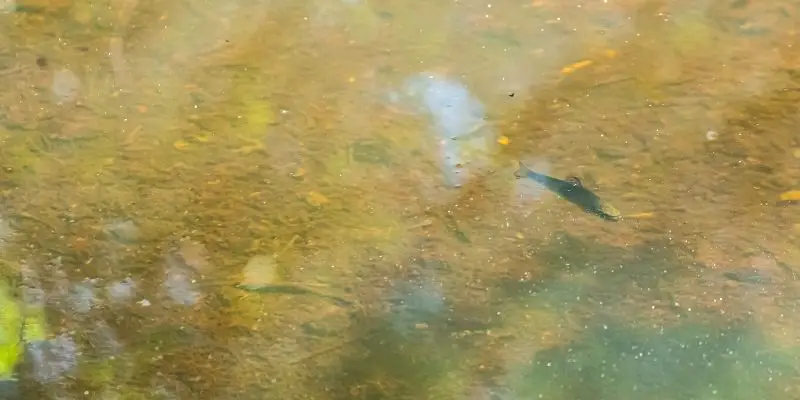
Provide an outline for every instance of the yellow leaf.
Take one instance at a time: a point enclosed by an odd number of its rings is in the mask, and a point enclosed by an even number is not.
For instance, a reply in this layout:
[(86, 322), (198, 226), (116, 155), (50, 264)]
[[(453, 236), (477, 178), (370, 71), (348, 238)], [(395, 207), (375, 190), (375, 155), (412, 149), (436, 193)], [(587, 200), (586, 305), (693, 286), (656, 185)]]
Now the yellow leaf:
[(266, 148), (263, 144), (257, 143), (250, 141), (255, 144), (251, 145), (244, 146), (234, 150), (234, 152), (241, 153), (247, 155), (252, 153), (256, 151), (262, 151)]
[(198, 142), (203, 143), (209, 142), (211, 137), (211, 135), (205, 132), (201, 133), (200, 133), (193, 135), (193, 139)]
[(800, 201), (800, 190), (793, 190), (782, 193), (780, 196), (780, 200), (783, 201)]
[(637, 213), (625, 216), (627, 217), (625, 218), (632, 219), (637, 219), (650, 218), (654, 216), (654, 212), (640, 212), (642, 213)]
[(292, 177), (297, 178), (301, 178), (305, 176), (306, 175), (306, 171), (304, 168), (300, 167), (298, 167), (295, 172), (292, 173)]
[(510, 142), (509, 138), (505, 136), (502, 136), (498, 138), (498, 143), (502, 145), (508, 145)]
[(310, 204), (317, 207), (324, 205), (330, 202), (327, 197), (317, 192), (311, 191), (313, 192), (309, 192), (305, 200)]
[(583, 60), (562, 68), (561, 73), (564, 74), (570, 74), (578, 70), (579, 69), (584, 68), (592, 64), (594, 62), (591, 60)]

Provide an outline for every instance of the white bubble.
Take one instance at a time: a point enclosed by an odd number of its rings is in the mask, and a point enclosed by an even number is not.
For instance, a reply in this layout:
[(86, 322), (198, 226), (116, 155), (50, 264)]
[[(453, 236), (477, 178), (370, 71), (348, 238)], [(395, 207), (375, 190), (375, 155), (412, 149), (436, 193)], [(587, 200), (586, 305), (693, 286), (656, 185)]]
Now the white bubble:
[(81, 84), (80, 80), (75, 73), (67, 69), (60, 69), (54, 73), (51, 89), (55, 97), (56, 103), (61, 104), (72, 103), (77, 99), (80, 89)]

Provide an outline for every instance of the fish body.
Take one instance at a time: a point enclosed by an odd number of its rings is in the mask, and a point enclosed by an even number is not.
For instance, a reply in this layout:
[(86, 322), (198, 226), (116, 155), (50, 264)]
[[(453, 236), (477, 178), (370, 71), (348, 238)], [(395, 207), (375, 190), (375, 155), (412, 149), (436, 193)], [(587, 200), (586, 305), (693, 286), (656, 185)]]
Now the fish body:
[(584, 187), (578, 178), (573, 177), (563, 180), (535, 172), (520, 162), (519, 168), (515, 173), (516, 178), (527, 178), (536, 182), (570, 202), (580, 207), (586, 212), (600, 217), (607, 220), (616, 221), (622, 218), (621, 213), (613, 205), (601, 199), (595, 194)]
[(338, 296), (322, 293), (310, 288), (308, 288), (298, 284), (286, 283), (278, 283), (280, 284), (257, 285), (236, 284), (234, 287), (246, 291), (260, 293), (285, 294), (300, 295), (308, 295), (331, 300), (341, 306), (348, 306), (353, 305), (353, 302)]

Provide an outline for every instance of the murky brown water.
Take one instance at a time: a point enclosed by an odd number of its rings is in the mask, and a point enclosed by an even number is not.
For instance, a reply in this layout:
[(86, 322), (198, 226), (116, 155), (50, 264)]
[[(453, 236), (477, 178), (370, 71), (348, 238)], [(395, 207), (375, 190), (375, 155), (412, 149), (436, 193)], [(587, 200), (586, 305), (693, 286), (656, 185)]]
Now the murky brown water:
[[(13, 294), (0, 297), (0, 373), (18, 380), (3, 387), (25, 398), (160, 399), (800, 399), (798, 300), (800, 216), (792, 194), (800, 176), (800, 50), (797, 46), (800, 3), (792, 1), (499, 1), (415, 2), (350, 0), (245, 2), (115, 0), (108, 2), (21, 0), (6, 2), (0, 46), (0, 238), (3, 274)], [(610, 222), (585, 213), (530, 181), (514, 179), (517, 159), (555, 177), (574, 176), (624, 213), (622, 221)], [(268, 280), (269, 290), (245, 291), (234, 284)], [(274, 269), (274, 282), (244, 266)]]

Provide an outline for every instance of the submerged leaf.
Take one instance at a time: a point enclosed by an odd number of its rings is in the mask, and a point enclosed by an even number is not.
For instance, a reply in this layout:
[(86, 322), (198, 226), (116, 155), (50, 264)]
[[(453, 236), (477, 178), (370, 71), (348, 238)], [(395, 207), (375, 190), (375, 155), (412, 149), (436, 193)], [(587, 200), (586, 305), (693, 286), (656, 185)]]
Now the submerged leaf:
[(783, 201), (800, 201), (800, 190), (793, 190), (782, 193), (780, 196), (780, 200)]
[(561, 73), (567, 75), (565, 74), (570, 74), (580, 69), (590, 66), (594, 62), (591, 60), (582, 60), (580, 61), (572, 64), (565, 67), (561, 69)]
[(311, 191), (307, 193), (306, 199), (307, 203), (315, 207), (320, 207), (329, 203), (330, 203), (330, 200), (319, 192)]

